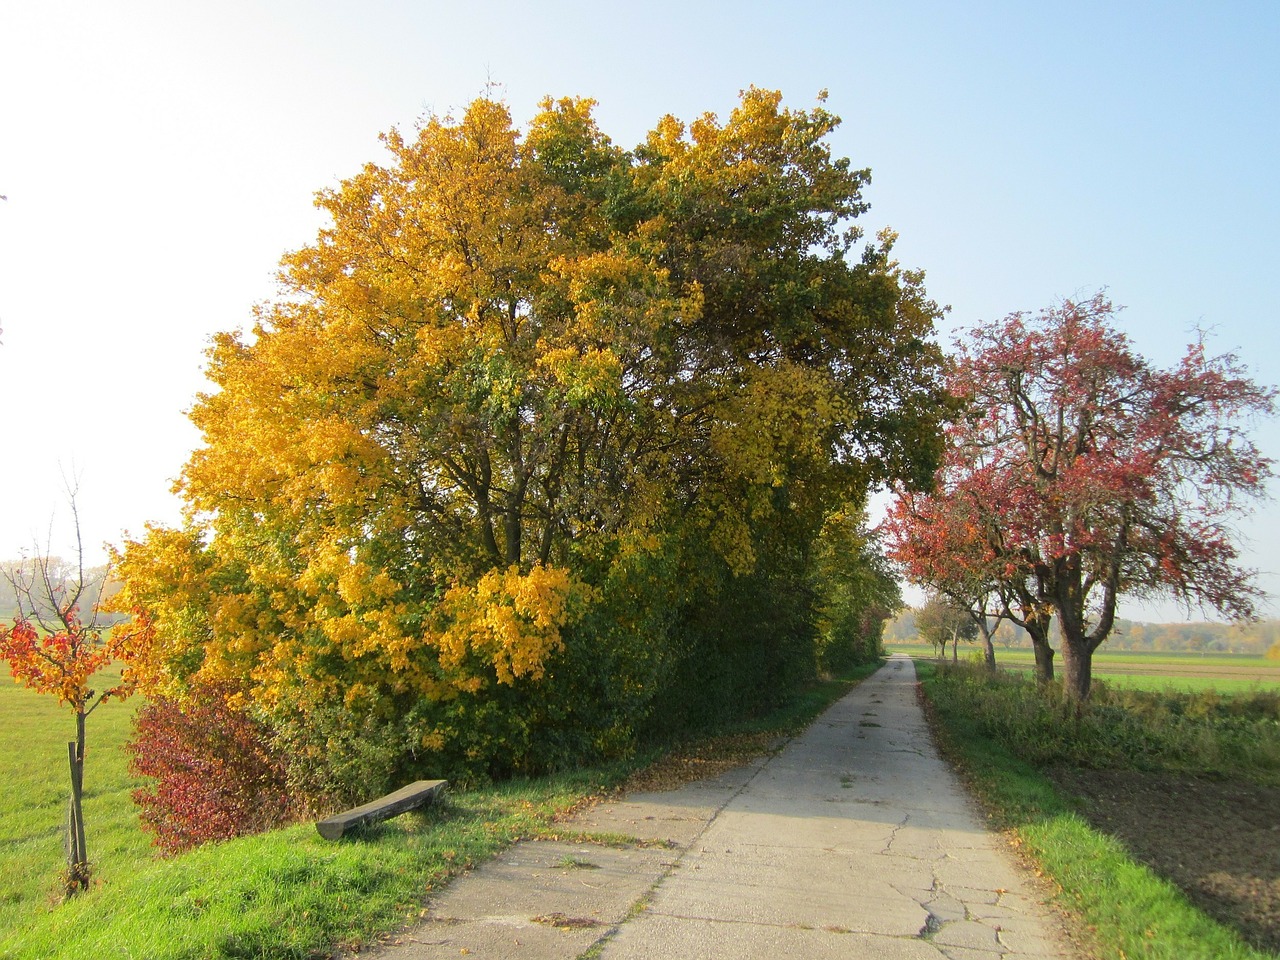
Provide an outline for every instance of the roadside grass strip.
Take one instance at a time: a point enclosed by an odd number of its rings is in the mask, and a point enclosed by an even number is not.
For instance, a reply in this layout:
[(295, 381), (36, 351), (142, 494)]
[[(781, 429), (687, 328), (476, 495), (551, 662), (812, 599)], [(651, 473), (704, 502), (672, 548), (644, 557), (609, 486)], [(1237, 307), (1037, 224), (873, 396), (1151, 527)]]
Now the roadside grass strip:
[[(1072, 919), (1071, 931), (1085, 951), (1098, 958), (1166, 960), (1276, 960), (1279, 955), (1251, 948), (1236, 932), (1197, 909), (1179, 888), (1132, 859), (1120, 843), (1090, 826), (1036, 766), (1014, 755), (1018, 745), (1006, 746), (984, 731), (974, 703), (964, 695), (969, 684), (942, 683), (935, 664), (917, 661), (931, 729), (944, 755), (954, 764), (983, 805), (992, 828), (1007, 831), (1011, 844), (1028, 857), (1057, 889), (1057, 901)], [(1043, 743), (1031, 747), (1042, 752)]]

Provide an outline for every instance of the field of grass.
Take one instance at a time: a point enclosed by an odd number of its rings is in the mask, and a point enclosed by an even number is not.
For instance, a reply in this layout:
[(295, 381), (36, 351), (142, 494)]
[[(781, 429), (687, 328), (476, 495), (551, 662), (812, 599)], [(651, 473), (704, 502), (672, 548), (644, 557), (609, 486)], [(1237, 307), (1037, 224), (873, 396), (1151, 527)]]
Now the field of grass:
[[(1256, 688), (1268, 689), (1280, 687), (1280, 662), (1256, 656), (1217, 654), (1112, 651), (1103, 649), (1093, 656), (1093, 677), (1110, 685), (1131, 689), (1197, 692), (1212, 689), (1224, 694), (1243, 693)], [(1034, 669), (1034, 657), (1030, 648), (996, 648), (996, 663), (1004, 669), (1030, 671)], [(885, 644), (888, 652), (900, 652), (919, 659), (934, 658), (934, 648), (927, 644), (895, 644)], [(980, 648), (974, 645), (962, 645), (959, 652), (961, 661), (980, 656)]]
[[(0, 959), (14, 960), (128, 956), (160, 960), (195, 958), (299, 958), (324, 955), (334, 946), (367, 942), (417, 916), (426, 893), (466, 867), (487, 858), (518, 838), (556, 834), (555, 817), (588, 797), (613, 788), (657, 756), (653, 754), (628, 763), (452, 794), (443, 806), (383, 823), (353, 841), (325, 842), (310, 824), (206, 846), (168, 860), (158, 859), (138, 826), (122, 744), (129, 735), (131, 704), (106, 705), (91, 717), (86, 769), (88, 849), (96, 880), (88, 893), (63, 904), (55, 902), (62, 861), (61, 834), (66, 798), (66, 731), (72, 720), (52, 702), (0, 678), (0, 839)], [(769, 736), (799, 729), (874, 668), (863, 668), (840, 680), (815, 685), (770, 717), (750, 721), (680, 749), (686, 755), (744, 759), (743, 751), (760, 750)]]

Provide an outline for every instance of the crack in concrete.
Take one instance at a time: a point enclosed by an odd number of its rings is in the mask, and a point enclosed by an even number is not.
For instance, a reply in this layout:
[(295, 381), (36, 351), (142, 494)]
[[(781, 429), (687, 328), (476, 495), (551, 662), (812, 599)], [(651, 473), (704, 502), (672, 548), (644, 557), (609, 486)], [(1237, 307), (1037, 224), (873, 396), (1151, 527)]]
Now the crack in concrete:
[[(911, 815), (908, 813), (903, 815), (901, 822), (893, 826), (889, 837), (884, 847), (879, 853), (888, 856), (903, 856), (896, 853), (892, 850), (893, 845), (897, 838), (900, 831), (905, 828), (910, 821)], [(917, 858), (907, 858), (910, 859), (919, 859)]]
[(901, 747), (897, 747), (889, 750), (886, 752), (893, 753), (903, 753), (923, 757), (927, 756), (926, 755), (925, 751), (919, 748)]

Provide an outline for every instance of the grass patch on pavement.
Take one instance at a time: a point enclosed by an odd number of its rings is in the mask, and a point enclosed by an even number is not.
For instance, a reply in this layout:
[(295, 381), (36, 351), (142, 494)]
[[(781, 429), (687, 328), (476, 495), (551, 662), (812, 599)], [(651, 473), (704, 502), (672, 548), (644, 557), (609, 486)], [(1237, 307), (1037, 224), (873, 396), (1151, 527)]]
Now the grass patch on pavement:
[(196, 958), (311, 958), (331, 956), (334, 949), (374, 941), (419, 918), (424, 898), (454, 875), (523, 838), (557, 835), (557, 818), (594, 797), (617, 789), (639, 770), (670, 763), (654, 787), (672, 786), (754, 758), (798, 731), (879, 664), (804, 689), (771, 714), (714, 730), (664, 751), (654, 750), (625, 763), (451, 793), (444, 803), (422, 812), (407, 814), (335, 843), (321, 839), (311, 823), (206, 846), (167, 860), (154, 856), (127, 793), (132, 785), (120, 745), (128, 736), (131, 703), (110, 714), (105, 708), (91, 719), (90, 750), (101, 766), (87, 774), (100, 806), (86, 806), (90, 853), (97, 882), (88, 893), (60, 905), (51, 898), (61, 864), (60, 834), (65, 797), (64, 720), (53, 703), (0, 679), (0, 774), (21, 779), (22, 791), (0, 791), (0, 825), (4, 830), (0, 864), (0, 957), (4, 960), (53, 960), (91, 956), (181, 960)]
[[(1059, 902), (1084, 925), (1078, 932), (1085, 946), (1100, 957), (1160, 960), (1274, 960), (1276, 955), (1251, 948), (1238, 934), (1195, 908), (1178, 888), (1134, 861), (1121, 844), (1091, 827), (1038, 769), (1043, 764), (1064, 761), (1054, 755), (1056, 744), (1068, 758), (1076, 750), (1079, 731), (1042, 708), (1041, 695), (1031, 683), (1018, 685), (1016, 698), (1006, 689), (993, 699), (990, 684), (980, 670), (949, 670), (918, 661), (917, 668), (927, 700), (931, 726), (944, 754), (957, 766), (984, 806), (994, 827), (1011, 831), (1014, 843), (1032, 858), (1059, 889)], [(1111, 735), (1117, 740), (1136, 735), (1141, 742), (1113, 745), (1112, 758), (1130, 757), (1129, 765), (1162, 761), (1148, 751), (1153, 741), (1134, 734), (1134, 728), (1111, 724)], [(1176, 769), (1187, 769), (1186, 754), (1175, 762)], [(1167, 715), (1151, 720), (1155, 727), (1169, 719)]]

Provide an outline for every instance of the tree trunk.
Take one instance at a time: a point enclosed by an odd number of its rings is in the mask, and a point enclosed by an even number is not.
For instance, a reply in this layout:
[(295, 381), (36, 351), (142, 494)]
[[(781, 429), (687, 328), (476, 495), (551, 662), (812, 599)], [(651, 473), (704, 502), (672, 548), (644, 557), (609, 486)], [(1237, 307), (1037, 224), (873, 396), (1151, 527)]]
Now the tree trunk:
[(71, 793), (68, 824), (68, 860), (67, 893), (71, 894), (88, 889), (89, 875), (82, 801), (83, 797), (83, 778), (85, 747), (85, 713), (77, 711), (77, 739), (68, 743), (68, 749), (71, 783)]
[(68, 866), (66, 888), (68, 895), (88, 888), (87, 860), (82, 802), (83, 790), (83, 756), (78, 754), (76, 742), (70, 741), (68, 745), (71, 785), (71, 795), (69, 805), (67, 846)]
[(952, 637), (952, 660), (953, 664), (958, 664), (958, 631), (953, 630)]
[(1025, 589), (1020, 589), (1018, 593), (1019, 605), (1022, 611), (1022, 618), (1012, 617), (1013, 622), (1022, 627), (1031, 638), (1035, 657), (1035, 672), (1037, 683), (1042, 686), (1052, 682), (1054, 678), (1054, 651), (1048, 642), (1052, 621), (1052, 614), (1046, 614), (1042, 601)]
[(996, 668), (995, 652), (991, 630), (984, 614), (980, 619), (978, 624), (984, 643), (984, 663), (988, 671), (994, 672)]
[(1045, 637), (1032, 634), (1032, 641), (1035, 658), (1037, 683), (1044, 684), (1050, 683), (1054, 678), (1054, 658), (1055, 652)]
[(1063, 687), (1066, 698), (1078, 705), (1082, 705), (1088, 700), (1091, 688), (1092, 656), (1086, 643), (1081, 641), (1072, 641), (1064, 637), (1062, 646), (1063, 658)]

